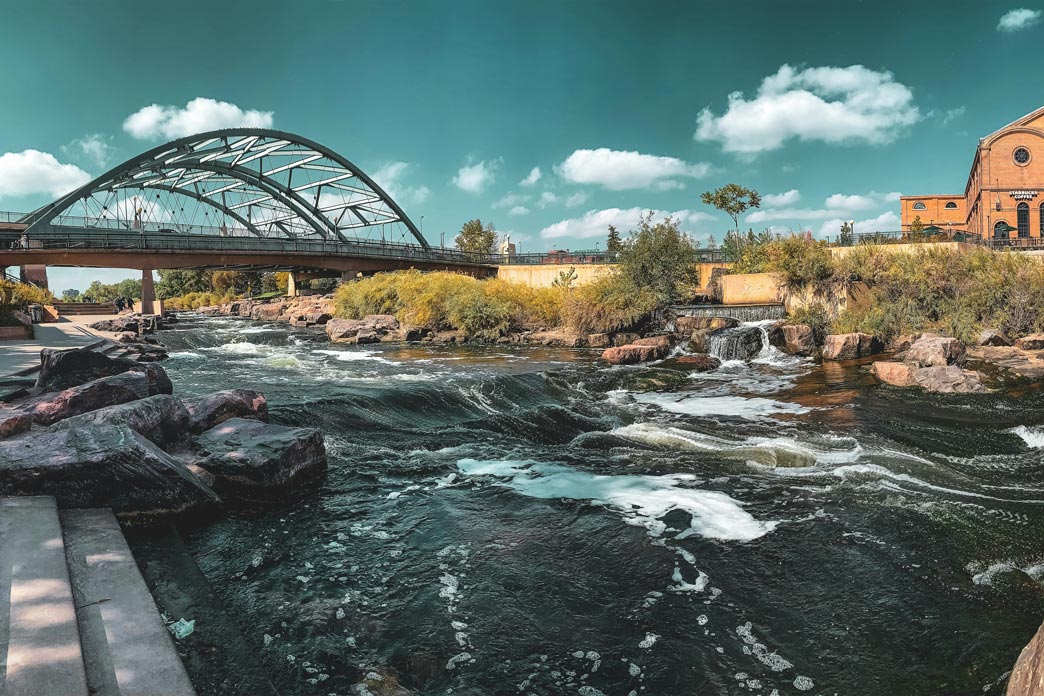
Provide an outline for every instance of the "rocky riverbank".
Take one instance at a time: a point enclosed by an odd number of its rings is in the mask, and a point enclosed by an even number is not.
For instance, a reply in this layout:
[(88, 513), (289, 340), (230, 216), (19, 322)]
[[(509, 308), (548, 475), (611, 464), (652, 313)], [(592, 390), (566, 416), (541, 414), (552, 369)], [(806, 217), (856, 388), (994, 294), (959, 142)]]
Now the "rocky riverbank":
[(163, 351), (156, 343), (144, 343), (136, 359), (111, 357), (91, 349), (42, 350), (40, 371), (34, 387), (0, 396), (0, 495), (53, 495), (63, 508), (109, 507), (125, 521), (150, 522), (173, 515), (210, 514), (224, 505), (268, 499), (326, 472), (326, 454), (322, 435), (315, 429), (286, 427), (268, 423), (267, 401), (259, 392), (235, 389), (190, 399), (174, 397), (174, 387), (165, 370), (155, 362)]

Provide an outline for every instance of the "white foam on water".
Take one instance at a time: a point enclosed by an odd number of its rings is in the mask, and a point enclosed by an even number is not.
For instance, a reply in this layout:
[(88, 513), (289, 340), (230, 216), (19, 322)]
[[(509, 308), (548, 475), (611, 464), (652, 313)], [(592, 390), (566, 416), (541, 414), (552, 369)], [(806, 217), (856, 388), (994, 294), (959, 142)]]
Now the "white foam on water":
[(313, 353), (332, 356), (339, 361), (345, 362), (368, 361), (380, 362), (390, 364), (398, 364), (384, 358), (377, 354), (377, 351), (363, 350), (314, 350)]
[(671, 394), (647, 392), (632, 395), (634, 399), (641, 403), (654, 406), (662, 410), (679, 414), (697, 416), (726, 416), (750, 419), (762, 419), (777, 414), (792, 414), (797, 415), (807, 413), (812, 409), (792, 403), (788, 403), (760, 397), (720, 396), (702, 396), (695, 394)]
[(652, 422), (640, 422), (613, 429), (610, 434), (641, 443), (683, 451), (708, 451), (750, 458), (762, 465), (777, 466), (825, 465), (854, 463), (863, 456), (864, 450), (855, 438), (821, 437), (822, 443), (802, 442), (789, 437), (755, 437), (734, 441), (684, 429)]
[(263, 365), (270, 368), (281, 369), (301, 370), (306, 367), (304, 363), (296, 357), (289, 355), (278, 355), (267, 358), (261, 362)]
[[(905, 483), (921, 488), (945, 494), (1006, 502), (1010, 502), (1005, 499), (978, 493), (936, 485), (906, 474), (898, 473), (892, 471), (883, 466), (874, 464), (853, 464), (838, 467), (829, 472), (834, 476), (846, 481), (850, 477), (856, 478), (861, 477), (874, 478), (881, 482), (888, 480)], [(1044, 500), (1019, 500), (1020, 503), (1042, 504)]]
[(258, 334), (263, 333), (276, 332), (280, 329), (269, 327), (247, 327), (249, 328), (237, 329), (239, 330), (233, 329), (236, 333), (245, 334)]
[(239, 355), (260, 355), (264, 349), (261, 345), (248, 342), (238, 341), (226, 343), (206, 350)]
[(1018, 436), (1030, 447), (1036, 449), (1044, 448), (1044, 427), (1041, 426), (1029, 427), (1021, 425), (1008, 431)]
[(744, 510), (739, 502), (722, 492), (682, 487), (695, 481), (695, 476), (683, 474), (659, 475), (598, 475), (572, 469), (563, 465), (516, 460), (491, 460), (459, 459), (456, 466), (466, 476), (495, 476), (502, 485), (533, 498), (583, 500), (609, 507), (620, 513), (626, 523), (646, 528), (651, 536), (660, 536), (667, 526), (659, 519), (671, 510), (680, 509), (691, 514), (690, 528), (702, 537), (736, 541), (749, 541), (765, 535), (779, 525), (777, 521), (761, 522)]
[(191, 351), (178, 351), (167, 354), (169, 359), (200, 359), (204, 357), (202, 354)]
[(1017, 570), (1023, 572), (1033, 580), (1039, 582), (1044, 578), (1044, 563), (1034, 563), (1022, 566), (1010, 561), (1000, 561), (991, 563), (984, 568), (982, 563), (972, 563), (967, 566), (968, 572), (973, 572), (972, 581), (978, 585), (992, 586), (994, 581), (999, 575), (1009, 573)]

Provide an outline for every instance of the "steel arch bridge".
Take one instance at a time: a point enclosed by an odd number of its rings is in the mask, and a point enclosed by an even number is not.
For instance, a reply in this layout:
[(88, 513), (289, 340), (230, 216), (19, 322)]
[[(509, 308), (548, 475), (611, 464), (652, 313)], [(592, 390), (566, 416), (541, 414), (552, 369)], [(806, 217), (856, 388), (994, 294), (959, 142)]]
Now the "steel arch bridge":
[(241, 237), (277, 242), (374, 243), (412, 246), (422, 253), (431, 249), (419, 230), (390, 195), (352, 162), (317, 142), (285, 132), (266, 129), (236, 128), (208, 132), (177, 139), (133, 157), (80, 187), (19, 220), (31, 240), (58, 230), (110, 231), (165, 235)]

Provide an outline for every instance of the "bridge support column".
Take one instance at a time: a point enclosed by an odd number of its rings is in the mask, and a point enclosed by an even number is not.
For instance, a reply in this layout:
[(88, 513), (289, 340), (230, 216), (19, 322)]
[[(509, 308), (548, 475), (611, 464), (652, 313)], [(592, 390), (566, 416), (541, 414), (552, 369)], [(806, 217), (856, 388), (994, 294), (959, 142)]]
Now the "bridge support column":
[(47, 267), (44, 265), (27, 265), (21, 267), (20, 277), (23, 282), (31, 283), (45, 289), (48, 289)]
[(156, 313), (156, 303), (153, 274), (151, 269), (142, 270), (142, 307), (141, 312), (144, 314), (152, 314)]
[(289, 272), (287, 280), (287, 290), (286, 294), (290, 297), (297, 297), (298, 295), (297, 280), (295, 272)]

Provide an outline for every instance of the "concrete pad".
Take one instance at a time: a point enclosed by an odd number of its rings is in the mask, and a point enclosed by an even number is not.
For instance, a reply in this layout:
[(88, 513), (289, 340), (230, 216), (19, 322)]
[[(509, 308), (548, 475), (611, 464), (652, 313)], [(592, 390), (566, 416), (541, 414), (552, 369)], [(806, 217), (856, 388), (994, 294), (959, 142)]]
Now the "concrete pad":
[(98, 342), (102, 337), (76, 322), (62, 322), (56, 323), (34, 325), (35, 339), (0, 341), (0, 377), (7, 377), (30, 371), (40, 366), (40, 351), (45, 348), (63, 349), (84, 347)]
[(194, 696), (195, 692), (115, 517), (109, 509), (61, 511), (61, 519), (65, 534), (65, 548), (74, 594), (79, 609), (78, 616), (88, 683), (92, 693), (101, 696)]
[(74, 605), (55, 500), (49, 497), (0, 498), (0, 692), (6, 696), (38, 696), (42, 694), (85, 696), (88, 692)]

